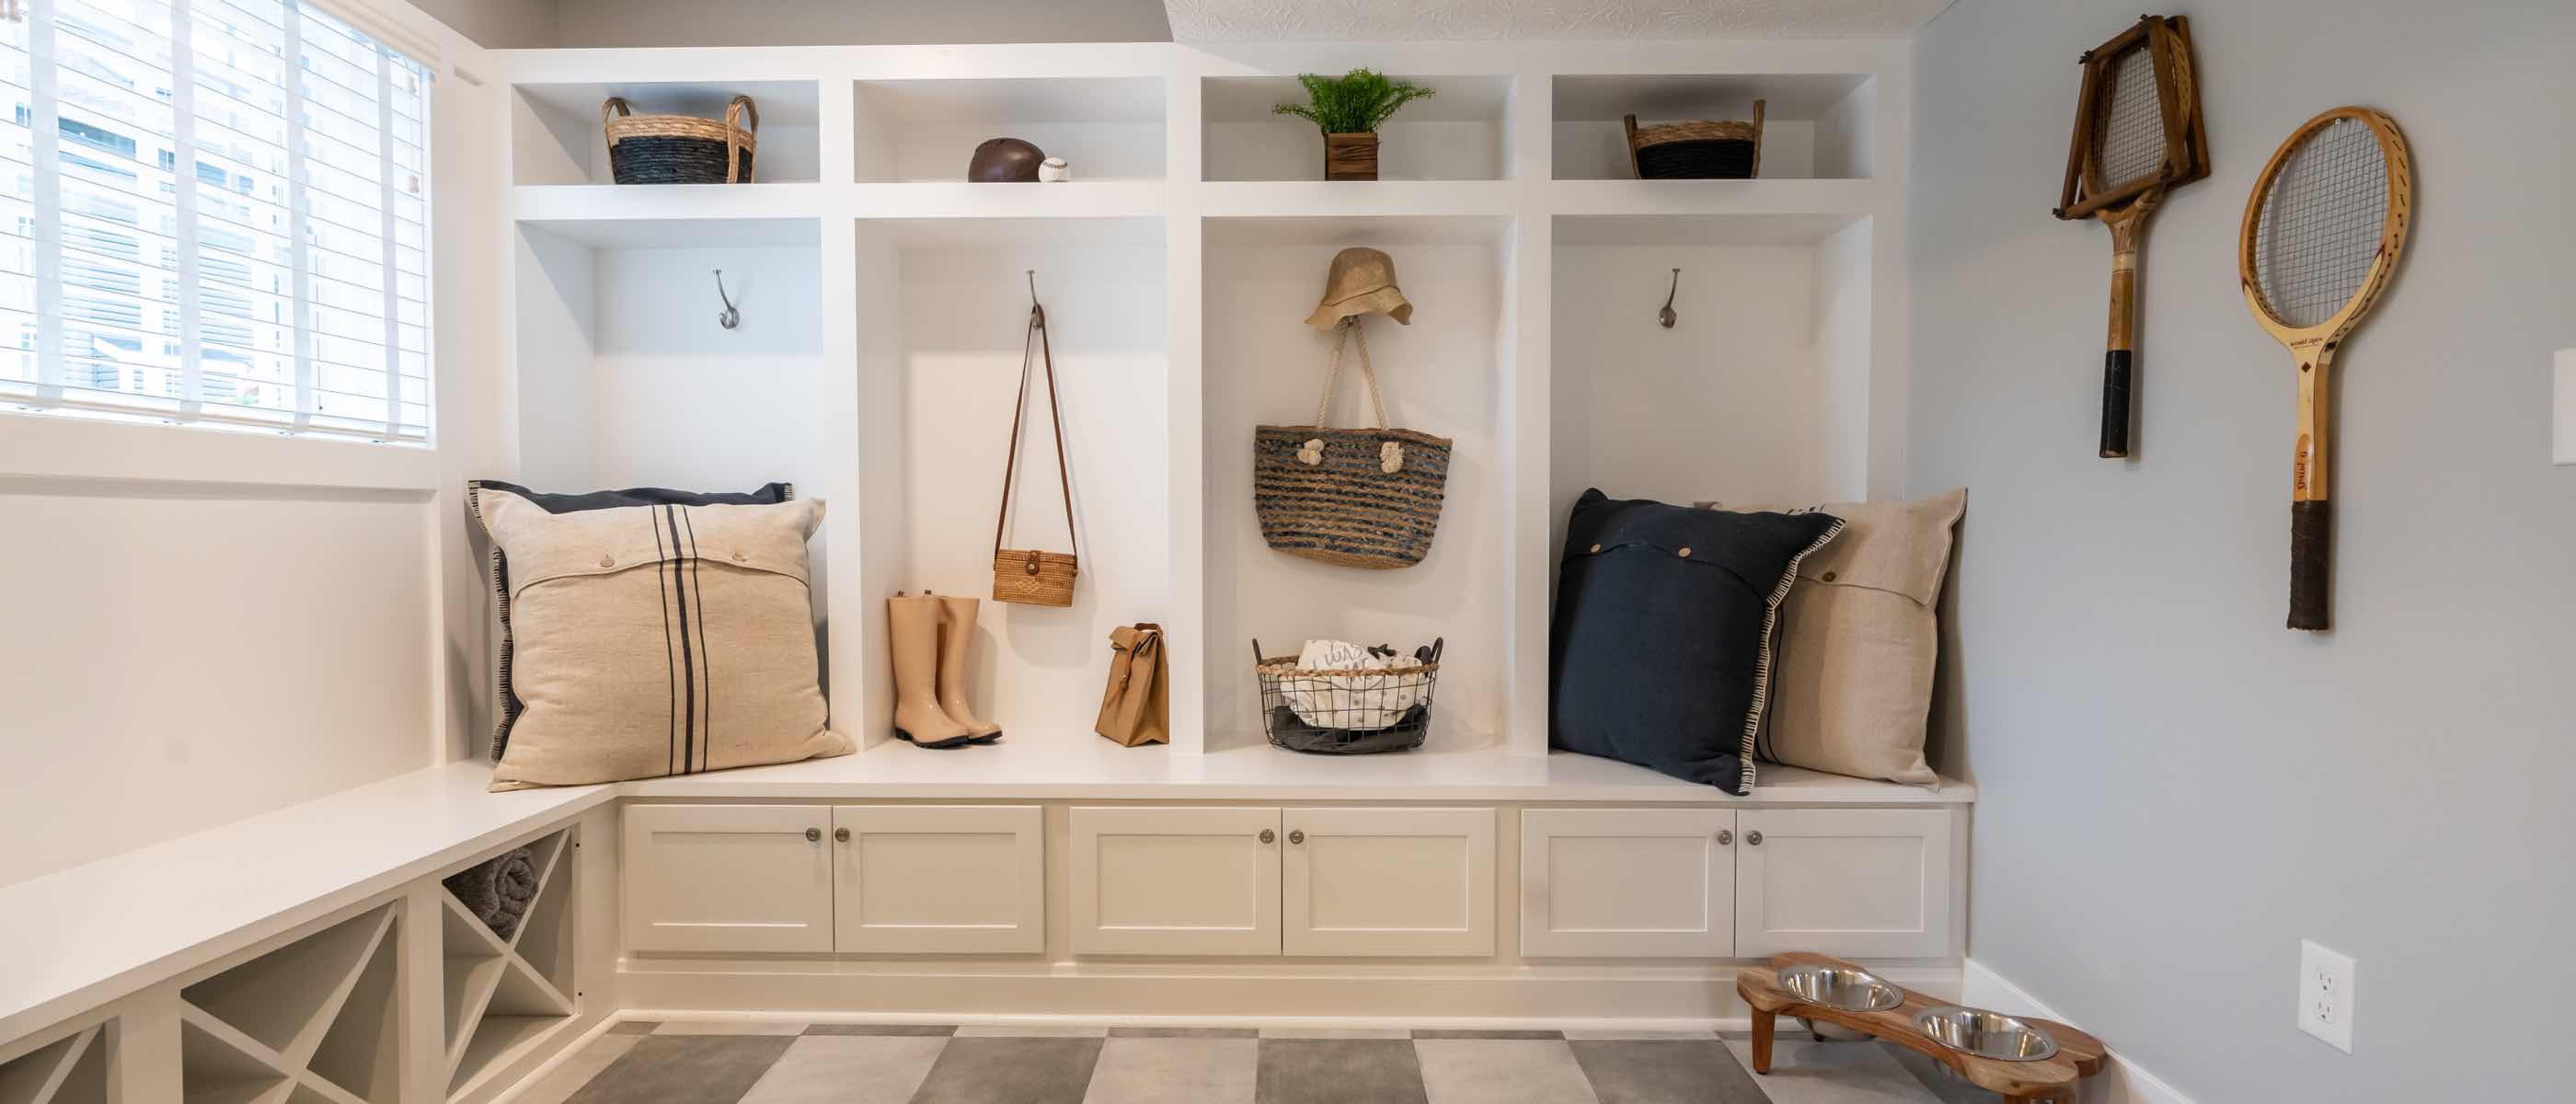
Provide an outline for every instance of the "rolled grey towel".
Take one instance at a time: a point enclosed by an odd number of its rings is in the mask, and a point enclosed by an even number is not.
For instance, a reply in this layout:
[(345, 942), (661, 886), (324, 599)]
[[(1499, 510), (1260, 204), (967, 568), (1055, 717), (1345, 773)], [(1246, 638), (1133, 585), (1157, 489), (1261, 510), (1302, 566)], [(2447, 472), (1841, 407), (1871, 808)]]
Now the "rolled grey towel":
[(454, 875), (444, 881), (446, 886), (467, 909), (503, 940), (511, 939), (536, 893), (537, 873), (533, 865), (531, 848), (522, 847)]

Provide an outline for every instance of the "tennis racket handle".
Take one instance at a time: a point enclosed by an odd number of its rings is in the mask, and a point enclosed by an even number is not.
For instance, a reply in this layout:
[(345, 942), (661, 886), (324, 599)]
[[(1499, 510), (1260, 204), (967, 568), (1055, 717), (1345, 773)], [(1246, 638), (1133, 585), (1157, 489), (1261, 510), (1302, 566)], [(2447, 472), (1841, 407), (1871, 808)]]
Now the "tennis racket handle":
[(2128, 349), (2111, 349), (2106, 354), (2099, 455), (2104, 458), (2126, 458), (2130, 452), (2131, 394), (2134, 352)]
[(2331, 502), (2326, 500), (2292, 502), (2291, 535), (2291, 582), (2288, 627), (2295, 630), (2320, 631), (2329, 629), (2330, 592)]

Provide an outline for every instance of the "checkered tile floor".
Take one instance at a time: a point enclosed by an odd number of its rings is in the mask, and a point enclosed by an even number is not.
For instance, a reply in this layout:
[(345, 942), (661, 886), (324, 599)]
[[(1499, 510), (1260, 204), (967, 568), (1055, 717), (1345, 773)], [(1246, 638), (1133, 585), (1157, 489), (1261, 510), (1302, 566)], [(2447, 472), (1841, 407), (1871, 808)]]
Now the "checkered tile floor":
[(1743, 1035), (1648, 1035), (1616, 1033), (1142, 1028), (1010, 1028), (726, 1022), (626, 1022), (595, 1040), (518, 1098), (516, 1104), (1952, 1104), (1998, 1099), (1946, 1077), (1932, 1062), (1874, 1042), (1814, 1042), (1784, 1022), (1770, 1076), (1749, 1073), (1750, 1043)]

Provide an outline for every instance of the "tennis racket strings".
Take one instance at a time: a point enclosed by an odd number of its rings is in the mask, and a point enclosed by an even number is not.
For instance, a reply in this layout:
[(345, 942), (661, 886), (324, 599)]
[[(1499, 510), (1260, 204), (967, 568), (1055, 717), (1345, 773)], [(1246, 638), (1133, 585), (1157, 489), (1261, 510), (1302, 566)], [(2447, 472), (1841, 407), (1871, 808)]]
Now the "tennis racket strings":
[(2326, 323), (2360, 295), (2379, 251), (2389, 209), (2391, 191), (2388, 161), (2372, 127), (2360, 120), (2342, 116), (2306, 135), (2284, 162), (2259, 208), (2253, 242), (2256, 289), (2272, 318), (2288, 328), (2308, 328)]
[(2167, 141), (2151, 50), (2143, 41), (2113, 59), (2094, 121), (2091, 150), (2102, 192), (2108, 193), (2158, 174), (2165, 164)]

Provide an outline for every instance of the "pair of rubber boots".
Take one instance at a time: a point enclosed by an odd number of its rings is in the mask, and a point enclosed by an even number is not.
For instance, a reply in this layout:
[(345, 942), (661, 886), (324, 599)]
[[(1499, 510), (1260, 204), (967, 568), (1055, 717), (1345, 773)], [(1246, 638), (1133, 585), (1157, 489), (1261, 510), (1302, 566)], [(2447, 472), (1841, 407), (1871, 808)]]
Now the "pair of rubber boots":
[(887, 618), (897, 702), (893, 718), (895, 736), (923, 747), (944, 749), (993, 742), (1003, 736), (1000, 727), (977, 719), (966, 701), (965, 688), (968, 652), (977, 623), (978, 599), (929, 595), (908, 596), (900, 592), (887, 601)]

